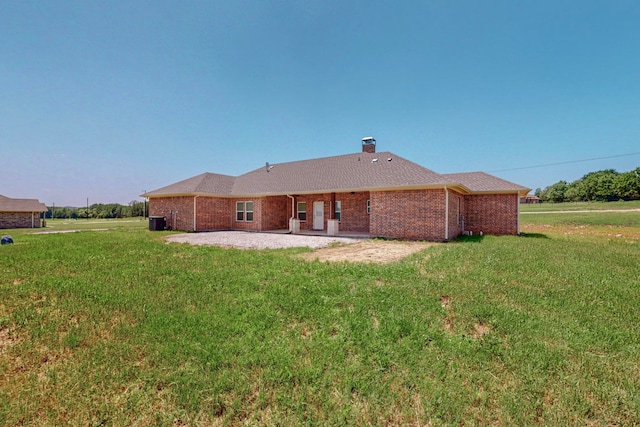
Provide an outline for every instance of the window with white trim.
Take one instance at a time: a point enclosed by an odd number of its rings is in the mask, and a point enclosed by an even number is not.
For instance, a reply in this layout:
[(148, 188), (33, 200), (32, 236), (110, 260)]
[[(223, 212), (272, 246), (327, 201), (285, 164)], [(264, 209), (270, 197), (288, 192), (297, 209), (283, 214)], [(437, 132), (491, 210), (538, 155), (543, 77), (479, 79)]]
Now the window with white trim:
[(301, 221), (306, 221), (306, 202), (298, 202), (297, 208), (298, 214), (298, 219)]
[(368, 199), (366, 203), (366, 210), (367, 214), (370, 214), (370, 200)]
[(236, 221), (244, 221), (244, 202), (236, 202)]
[(254, 208), (254, 203), (250, 201), (249, 201), (245, 203), (245, 221), (250, 222), (254, 221), (253, 220)]
[(254, 208), (254, 204), (251, 200), (246, 202), (236, 202), (236, 221), (240, 221), (251, 222), (253, 221)]
[(341, 220), (341, 201), (335, 201), (335, 205), (334, 218), (335, 219), (339, 221)]

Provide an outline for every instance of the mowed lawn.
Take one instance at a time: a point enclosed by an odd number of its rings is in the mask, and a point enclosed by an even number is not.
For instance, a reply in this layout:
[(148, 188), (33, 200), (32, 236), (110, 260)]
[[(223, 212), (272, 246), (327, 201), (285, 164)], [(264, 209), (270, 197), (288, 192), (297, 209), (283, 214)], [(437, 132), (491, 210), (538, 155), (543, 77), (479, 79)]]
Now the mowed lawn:
[(165, 243), (166, 232), (148, 232), (144, 222), (121, 227), (109, 224), (76, 233), (30, 234), (33, 230), (1, 230), (13, 236), (16, 243), (0, 247), (0, 425), (137, 425), (141, 426), (228, 425), (636, 425), (640, 422), (640, 221), (638, 212), (584, 219), (582, 213), (522, 215), (523, 237), (476, 236), (434, 246), (393, 264), (310, 263), (295, 255), (309, 250), (239, 250)]

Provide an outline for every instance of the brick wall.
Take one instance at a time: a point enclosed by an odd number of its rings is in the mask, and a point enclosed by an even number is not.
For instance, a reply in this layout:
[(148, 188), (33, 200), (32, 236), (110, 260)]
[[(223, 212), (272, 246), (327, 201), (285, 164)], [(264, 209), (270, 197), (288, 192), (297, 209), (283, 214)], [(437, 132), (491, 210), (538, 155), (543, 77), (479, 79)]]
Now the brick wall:
[(464, 196), (454, 191), (449, 190), (449, 228), (448, 232), (449, 239), (454, 239), (462, 233), (462, 223), (461, 216), (464, 215), (464, 209), (465, 205), (464, 200)]
[(504, 235), (513, 235), (518, 233), (518, 207), (519, 199), (518, 194), (503, 194), (473, 195), (465, 196), (465, 229), (478, 235), (481, 232), (485, 234)]
[(362, 147), (362, 152), (367, 153), (374, 153), (376, 152), (376, 148), (375, 144), (363, 144)]
[(444, 190), (436, 189), (434, 190), (380, 191), (372, 191), (370, 195), (371, 203), (370, 226), (370, 235), (378, 237), (409, 239), (444, 240), (445, 236), (446, 199)]
[(40, 228), (41, 224), (40, 213), (38, 212), (33, 213), (27, 212), (0, 212), (0, 229), (27, 228)]
[(193, 222), (193, 196), (186, 196), (182, 197), (149, 198), (149, 216), (161, 216), (166, 218), (166, 223), (168, 228), (177, 230), (190, 231), (194, 231)]
[(286, 196), (276, 196), (272, 197), (265, 197), (262, 201), (262, 210), (261, 214), (262, 230), (281, 230), (289, 228), (289, 219), (291, 216), (291, 200)]
[[(284, 196), (250, 198), (227, 198), (203, 196), (198, 196), (196, 200), (196, 211), (197, 215), (196, 222), (197, 231), (229, 230), (231, 229), (240, 230), (263, 231), (281, 229), (287, 229), (291, 210), (291, 204), (288, 198)], [(193, 210), (194, 196), (151, 198), (149, 202), (149, 215), (166, 217), (167, 227), (185, 231), (194, 231), (193, 220)], [(236, 205), (238, 201), (245, 202), (253, 202), (253, 221), (236, 221)]]
[[(240, 230), (259, 231), (281, 230), (289, 228), (288, 222), (290, 215), (290, 202), (288, 196), (274, 196), (272, 197), (245, 198), (231, 199), (231, 211), (232, 216), (231, 221), (232, 229)], [(236, 202), (253, 202), (253, 221), (236, 221)]]
[[(356, 192), (353, 194), (349, 193), (328, 193), (296, 196), (296, 218), (297, 216), (297, 202), (306, 202), (307, 206), (307, 217), (306, 221), (300, 221), (300, 230), (313, 230), (313, 206), (314, 202), (322, 201), (324, 205), (323, 231), (327, 229), (327, 220), (335, 218), (335, 205), (337, 201), (341, 201), (341, 217), (339, 226), (339, 230), (347, 232), (350, 231), (365, 232), (369, 232), (369, 216), (366, 211), (366, 203), (369, 198), (369, 192)], [(289, 201), (288, 207), (289, 211), (287, 218), (290, 216), (291, 205)]]
[[(341, 201), (341, 215), (340, 230), (366, 232), (375, 237), (410, 239), (445, 240), (446, 192), (442, 189), (427, 190), (388, 191), (345, 193), (331, 193), (296, 196), (296, 216), (298, 202), (307, 202), (307, 220), (300, 223), (301, 230), (313, 230), (313, 203), (321, 200), (324, 204), (323, 230), (326, 230), (327, 220), (334, 217), (335, 201)], [(230, 229), (264, 231), (288, 228), (288, 220), (291, 215), (291, 200), (286, 196), (232, 199), (198, 196), (197, 201), (197, 231), (225, 230)], [(476, 234), (482, 232), (488, 234), (518, 234), (518, 196), (514, 194), (473, 195), (465, 196), (449, 189), (448, 239), (452, 239), (463, 232), (460, 216), (464, 215), (464, 228)], [(151, 198), (149, 204), (149, 216), (164, 216), (167, 220), (167, 226), (178, 230), (193, 231), (193, 196), (179, 197)], [(236, 221), (236, 201), (254, 201), (254, 221)], [(20, 219), (21, 223), (14, 221), (10, 228), (31, 227), (30, 213)], [(366, 201), (371, 200), (371, 214), (366, 213)], [(0, 221), (0, 228), (8, 228), (4, 223)], [(36, 218), (36, 226), (40, 227), (40, 220)]]
[[(248, 198), (238, 198), (230, 199), (231, 207), (231, 229), (237, 230), (256, 231), (261, 231), (261, 225), (262, 201), (263, 199), (247, 197)], [(246, 212), (242, 221), (238, 221), (236, 217), (236, 202), (253, 202), (253, 220), (249, 222), (246, 218)]]
[(335, 193), (335, 201), (341, 201), (341, 218), (339, 226), (339, 231), (369, 232), (369, 227), (370, 223), (369, 219), (370, 215), (367, 212), (367, 201), (370, 197), (369, 192), (355, 192), (354, 194), (348, 193)]
[(229, 230), (235, 215), (235, 205), (230, 199), (224, 198), (203, 196), (199, 196), (197, 200), (196, 215), (197, 213), (196, 223), (197, 231)]

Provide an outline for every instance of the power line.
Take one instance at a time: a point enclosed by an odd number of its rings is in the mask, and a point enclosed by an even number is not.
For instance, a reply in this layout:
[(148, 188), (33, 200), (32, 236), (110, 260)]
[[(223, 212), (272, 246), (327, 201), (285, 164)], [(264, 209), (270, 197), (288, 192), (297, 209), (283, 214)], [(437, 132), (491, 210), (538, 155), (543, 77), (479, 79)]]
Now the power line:
[(570, 161), (561, 162), (529, 166), (512, 168), (499, 170), (489, 171), (490, 173), (510, 171), (537, 168), (559, 165), (584, 162), (590, 161), (607, 159), (623, 157), (631, 156), (636, 155), (640, 155), (640, 152), (633, 152), (635, 153), (630, 153), (618, 155), (586, 159)]

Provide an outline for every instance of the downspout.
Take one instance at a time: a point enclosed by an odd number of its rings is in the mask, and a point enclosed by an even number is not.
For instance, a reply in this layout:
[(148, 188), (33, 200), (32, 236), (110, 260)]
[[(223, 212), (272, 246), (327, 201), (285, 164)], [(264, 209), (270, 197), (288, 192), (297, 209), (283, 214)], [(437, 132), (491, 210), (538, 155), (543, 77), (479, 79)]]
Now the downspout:
[(196, 232), (197, 232), (197, 228), (196, 224), (197, 214), (196, 209), (197, 211), (197, 205), (196, 201), (199, 196), (197, 195), (194, 196), (193, 217), (193, 231)]
[(446, 185), (444, 187), (446, 196), (445, 209), (445, 240), (448, 241), (449, 239), (449, 191)]
[(289, 231), (291, 234), (293, 230), (292, 227), (292, 221), (295, 217), (295, 197), (288, 194), (286, 196), (291, 199), (292, 203), (292, 214), (289, 220)]

